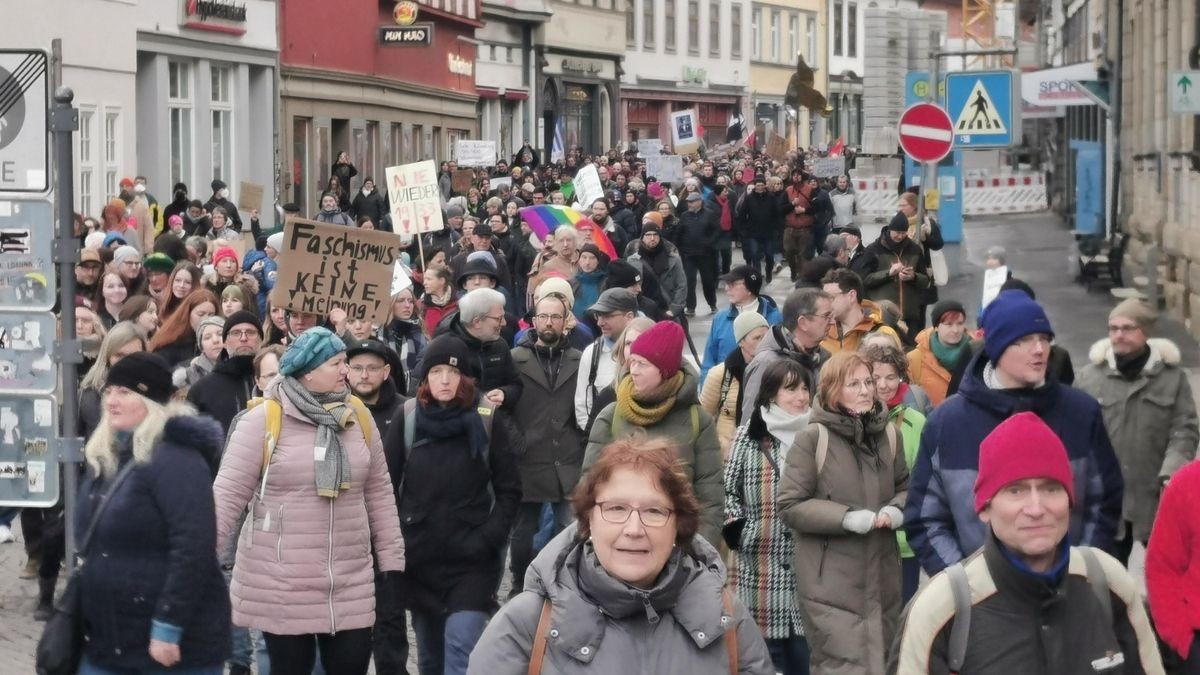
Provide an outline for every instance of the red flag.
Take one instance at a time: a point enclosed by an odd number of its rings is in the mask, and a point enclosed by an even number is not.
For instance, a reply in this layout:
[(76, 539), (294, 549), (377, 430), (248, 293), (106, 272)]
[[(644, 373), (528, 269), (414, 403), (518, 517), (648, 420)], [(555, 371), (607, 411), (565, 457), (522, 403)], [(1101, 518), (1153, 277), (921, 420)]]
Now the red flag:
[(837, 140), (829, 149), (828, 155), (831, 157), (836, 157), (842, 155), (845, 149), (845, 140), (839, 137)]

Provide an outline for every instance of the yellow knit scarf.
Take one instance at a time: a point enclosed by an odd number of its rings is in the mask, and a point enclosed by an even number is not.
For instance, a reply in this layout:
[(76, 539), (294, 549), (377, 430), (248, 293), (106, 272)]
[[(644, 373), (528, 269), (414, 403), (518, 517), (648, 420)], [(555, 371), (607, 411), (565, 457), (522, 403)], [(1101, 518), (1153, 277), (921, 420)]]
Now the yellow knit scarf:
[(654, 390), (635, 397), (632, 378), (626, 375), (620, 382), (616, 389), (617, 405), (615, 413), (630, 424), (640, 427), (650, 426), (658, 423), (669, 413), (676, 403), (677, 395), (683, 385), (684, 377), (683, 371), (679, 371), (672, 378), (665, 380)]

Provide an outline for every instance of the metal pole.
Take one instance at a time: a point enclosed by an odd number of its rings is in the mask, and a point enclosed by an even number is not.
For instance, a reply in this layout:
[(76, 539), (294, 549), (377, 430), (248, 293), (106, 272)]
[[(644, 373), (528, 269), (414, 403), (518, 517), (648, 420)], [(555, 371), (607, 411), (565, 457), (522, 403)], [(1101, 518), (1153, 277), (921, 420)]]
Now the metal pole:
[(60, 372), (62, 377), (60, 409), (61, 435), (59, 441), (63, 491), (66, 552), (66, 565), (69, 573), (74, 569), (75, 551), (75, 537), (74, 518), (79, 464), (83, 463), (82, 440), (78, 435), (78, 392), (77, 365), (82, 362), (82, 352), (75, 333), (75, 266), (79, 259), (79, 244), (74, 232), (72, 135), (78, 128), (78, 111), (72, 104), (74, 94), (70, 88), (60, 87), (55, 90), (49, 122), (53, 140), (54, 152), (56, 221), (58, 230), (54, 258), (59, 267), (60, 313), (62, 324), (62, 338), (59, 345)]
[[(922, 162), (922, 176), (917, 197), (917, 223), (918, 231), (916, 235), (919, 240), (920, 234), (919, 229), (924, 222), (926, 214), (925, 198), (926, 192), (930, 185), (937, 182), (937, 163)], [(930, 71), (930, 78), (927, 100), (933, 104), (937, 104), (940, 75), (940, 56), (935, 53)]]

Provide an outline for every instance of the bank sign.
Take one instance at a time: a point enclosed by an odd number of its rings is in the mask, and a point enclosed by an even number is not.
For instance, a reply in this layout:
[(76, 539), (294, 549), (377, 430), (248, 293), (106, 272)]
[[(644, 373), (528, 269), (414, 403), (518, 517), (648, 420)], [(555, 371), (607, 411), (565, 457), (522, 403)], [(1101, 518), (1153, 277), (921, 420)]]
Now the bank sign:
[(245, 3), (237, 3), (230, 0), (183, 0), (181, 27), (237, 35), (243, 35), (246, 31), (247, 11)]

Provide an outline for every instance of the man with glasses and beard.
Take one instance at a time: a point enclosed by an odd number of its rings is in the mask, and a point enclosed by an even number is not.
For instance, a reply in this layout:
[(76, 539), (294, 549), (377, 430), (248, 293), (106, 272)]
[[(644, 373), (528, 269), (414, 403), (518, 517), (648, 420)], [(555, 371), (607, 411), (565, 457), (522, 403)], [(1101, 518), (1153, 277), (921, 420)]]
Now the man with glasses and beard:
[(253, 360), (263, 340), (262, 324), (253, 313), (243, 310), (231, 314), (224, 324), (223, 333), (224, 347), (221, 358), (215, 365), (212, 372), (203, 377), (190, 387), (186, 398), (199, 412), (210, 415), (220, 423), (223, 433), (228, 433), (230, 424), (236, 415), (246, 408), (247, 402), (252, 398), (255, 382)]
[(539, 300), (533, 313), (534, 330), (526, 333), (511, 353), (514, 366), (523, 383), (521, 398), (513, 410), (515, 424), (524, 431), (527, 451), (520, 458), (522, 497), (511, 539), (512, 597), (521, 591), (526, 569), (535, 555), (533, 539), (539, 528), (543, 507), (548, 504), (554, 512), (554, 534), (571, 522), (570, 496), (580, 477), (583, 455), (583, 438), (574, 421), (574, 392), (581, 362), (581, 351), (570, 346), (566, 334), (566, 322), (571, 313), (571, 305), (563, 295), (552, 293)]

